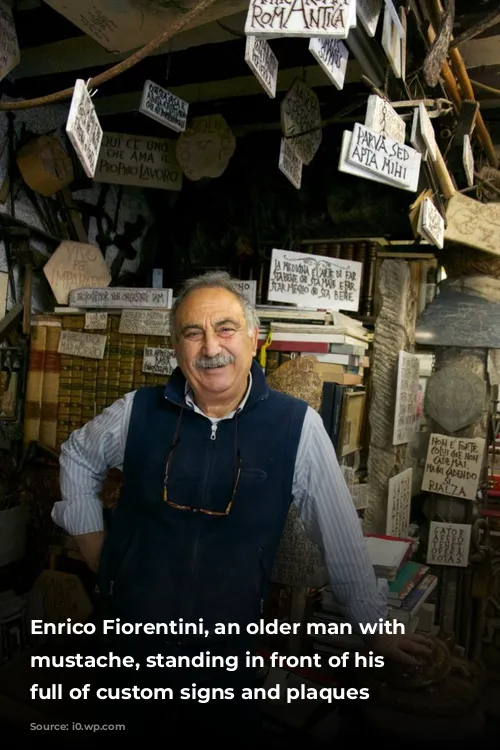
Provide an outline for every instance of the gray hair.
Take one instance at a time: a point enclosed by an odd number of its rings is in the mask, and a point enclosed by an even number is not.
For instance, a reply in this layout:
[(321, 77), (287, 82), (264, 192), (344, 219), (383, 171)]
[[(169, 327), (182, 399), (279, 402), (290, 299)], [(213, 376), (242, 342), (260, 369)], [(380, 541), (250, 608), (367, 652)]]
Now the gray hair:
[(176, 339), (176, 324), (175, 320), (180, 306), (183, 301), (190, 293), (199, 289), (210, 288), (218, 288), (227, 290), (237, 298), (240, 304), (247, 323), (249, 334), (251, 334), (255, 328), (259, 328), (260, 322), (256, 310), (241, 291), (238, 285), (239, 280), (231, 277), (227, 272), (219, 271), (208, 272), (199, 276), (191, 278), (185, 281), (172, 307), (170, 317), (170, 328), (172, 340)]

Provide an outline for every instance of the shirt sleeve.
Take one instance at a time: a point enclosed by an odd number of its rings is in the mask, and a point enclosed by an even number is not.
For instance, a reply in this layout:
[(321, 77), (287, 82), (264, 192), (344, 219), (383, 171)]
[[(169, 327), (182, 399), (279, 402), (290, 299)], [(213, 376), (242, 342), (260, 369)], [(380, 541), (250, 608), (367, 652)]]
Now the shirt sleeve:
[(55, 503), (52, 510), (52, 520), (71, 535), (77, 535), (101, 531), (104, 527), (102, 506), (99, 495), (109, 468), (122, 469), (131, 410), (135, 391), (131, 392), (115, 402), (92, 420), (71, 434), (67, 441), (62, 444), (60, 458), (60, 479), (61, 501)]
[(377, 581), (366, 546), (359, 518), (341, 470), (330, 438), (324, 427), (321, 416), (309, 406), (305, 418), (296, 461), (293, 489), (293, 497), (308, 538), (320, 548), (329, 577), (331, 589), (335, 599), (347, 619), (356, 628), (358, 624), (378, 623), (380, 618), (387, 618), (387, 582), (382, 579)]

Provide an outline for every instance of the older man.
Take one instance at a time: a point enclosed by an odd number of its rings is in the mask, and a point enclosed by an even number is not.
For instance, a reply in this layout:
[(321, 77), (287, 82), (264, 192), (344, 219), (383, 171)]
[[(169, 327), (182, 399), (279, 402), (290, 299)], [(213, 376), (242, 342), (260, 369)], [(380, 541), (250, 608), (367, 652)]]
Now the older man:
[[(61, 500), (53, 508), (53, 520), (73, 535), (90, 567), (97, 572), (100, 591), (116, 616), (127, 622), (203, 622), (203, 637), (197, 641), (183, 636), (162, 639), (162, 649), (175, 654), (192, 647), (219, 653), (229, 648), (242, 654), (253, 646), (251, 640), (225, 638), (223, 624), (236, 623), (244, 635), (246, 624), (260, 620), (275, 555), (290, 506), (294, 502), (311, 538), (322, 548), (333, 592), (353, 623), (377, 622), (387, 614), (385, 598), (378, 589), (356, 513), (322, 420), (306, 403), (270, 389), (256, 361), (259, 322), (255, 312), (227, 274), (212, 273), (190, 280), (182, 289), (171, 312), (171, 334), (178, 364), (166, 387), (143, 388), (126, 395), (72, 435), (61, 448)], [(367, 644), (388, 657), (410, 664), (429, 653), (427, 641), (418, 636), (384, 636), (370, 637)], [(99, 494), (108, 467), (121, 467), (124, 479), (123, 490), (109, 528), (105, 533)]]

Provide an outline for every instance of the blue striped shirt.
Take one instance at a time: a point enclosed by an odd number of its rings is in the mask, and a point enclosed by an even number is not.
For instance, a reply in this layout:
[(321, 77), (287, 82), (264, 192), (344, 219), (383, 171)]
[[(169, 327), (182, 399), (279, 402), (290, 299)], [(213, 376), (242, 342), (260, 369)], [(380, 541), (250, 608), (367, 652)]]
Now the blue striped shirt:
[[(387, 582), (376, 579), (366, 547), (358, 516), (338, 462), (331, 440), (318, 413), (309, 406), (306, 412), (295, 464), (293, 484), (293, 502), (309, 539), (319, 547), (327, 571), (332, 592), (347, 619), (353, 623), (374, 623), (387, 616)], [(81, 428), (73, 432), (61, 448), (60, 469), (61, 501), (55, 503), (52, 512), (52, 520), (71, 535), (80, 535), (103, 530), (103, 509), (99, 496), (108, 468), (122, 469), (131, 411), (135, 392), (130, 392), (107, 408), (100, 414)], [(186, 405), (201, 413), (194, 402), (192, 392), (186, 388)], [(251, 387), (251, 382), (245, 397), (237, 409), (243, 409)], [(221, 420), (211, 419), (213, 426)], [(223, 418), (232, 418), (234, 411)]]

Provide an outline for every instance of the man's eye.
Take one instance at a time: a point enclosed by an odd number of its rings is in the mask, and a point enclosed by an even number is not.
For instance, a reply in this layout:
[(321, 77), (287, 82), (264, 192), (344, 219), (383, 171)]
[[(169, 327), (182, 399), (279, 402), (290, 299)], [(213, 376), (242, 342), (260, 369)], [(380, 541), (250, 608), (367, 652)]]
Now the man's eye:
[(233, 328), (221, 328), (223, 329), (219, 329), (219, 333), (223, 335), (229, 335), (235, 332)]
[(201, 332), (197, 331), (190, 331), (192, 332), (187, 332), (185, 335), (186, 338), (192, 340), (197, 339), (201, 337)]

